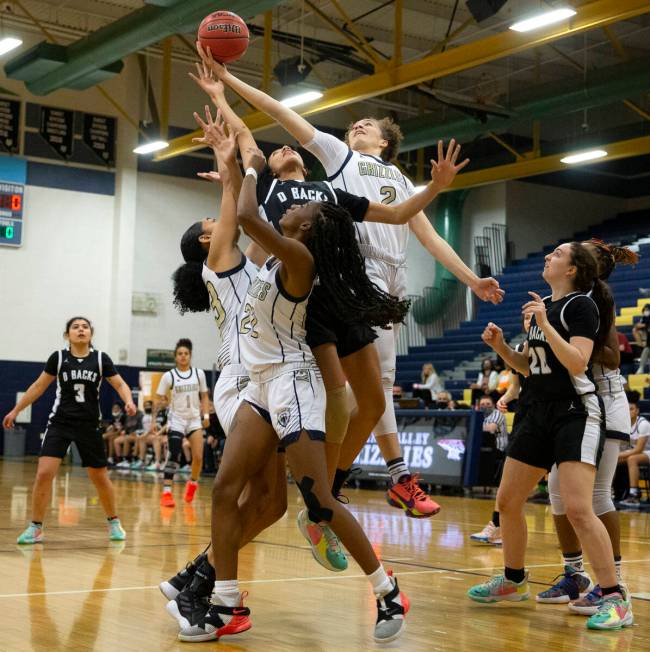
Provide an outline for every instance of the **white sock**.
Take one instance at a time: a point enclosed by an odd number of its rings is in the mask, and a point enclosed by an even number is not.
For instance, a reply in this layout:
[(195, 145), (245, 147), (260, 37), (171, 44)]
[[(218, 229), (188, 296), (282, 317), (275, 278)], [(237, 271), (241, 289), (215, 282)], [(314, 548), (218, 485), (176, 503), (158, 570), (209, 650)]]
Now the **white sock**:
[(622, 566), (621, 557), (615, 557), (614, 560), (616, 572), (617, 580), (619, 584), (623, 582), (622, 571)]
[(163, 488), (163, 493), (171, 493), (172, 491), (172, 487), (169, 485), (164, 485)]
[(384, 568), (380, 565), (377, 570), (367, 576), (372, 586), (373, 591), (376, 596), (381, 597), (390, 592), (393, 588), (393, 584), (390, 578), (386, 573)]
[(216, 597), (224, 606), (233, 607), (237, 607), (241, 601), (241, 594), (238, 587), (238, 580), (215, 581), (213, 597)]
[(583, 555), (581, 551), (576, 554), (563, 554), (564, 564), (573, 567), (575, 571), (580, 573), (584, 573), (584, 566)]
[(189, 482), (190, 482), (190, 484), (194, 485), (198, 485), (198, 480), (191, 479)]

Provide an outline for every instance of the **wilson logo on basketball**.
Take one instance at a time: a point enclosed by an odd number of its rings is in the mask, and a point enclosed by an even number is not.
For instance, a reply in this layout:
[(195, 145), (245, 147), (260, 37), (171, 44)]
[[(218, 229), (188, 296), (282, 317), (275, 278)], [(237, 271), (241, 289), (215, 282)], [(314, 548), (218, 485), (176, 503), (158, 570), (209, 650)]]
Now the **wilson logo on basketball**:
[(240, 26), (235, 24), (218, 24), (207, 25), (207, 32), (220, 31), (226, 33), (230, 33), (241, 34), (242, 31)]

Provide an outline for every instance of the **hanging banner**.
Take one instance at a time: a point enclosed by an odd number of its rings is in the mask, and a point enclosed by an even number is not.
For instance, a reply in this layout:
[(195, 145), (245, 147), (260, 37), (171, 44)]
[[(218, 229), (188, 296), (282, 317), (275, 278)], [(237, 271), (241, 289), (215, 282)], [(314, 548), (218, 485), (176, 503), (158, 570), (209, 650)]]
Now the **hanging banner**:
[(40, 134), (57, 154), (66, 159), (72, 157), (73, 143), (73, 123), (74, 111), (59, 109), (45, 106), (41, 106), (40, 125), (39, 130)]
[(3, 151), (13, 154), (18, 153), (19, 147), (20, 101), (0, 99), (0, 147)]
[(112, 168), (115, 163), (115, 132), (116, 122), (115, 118), (85, 113), (83, 119), (83, 141), (103, 163)]

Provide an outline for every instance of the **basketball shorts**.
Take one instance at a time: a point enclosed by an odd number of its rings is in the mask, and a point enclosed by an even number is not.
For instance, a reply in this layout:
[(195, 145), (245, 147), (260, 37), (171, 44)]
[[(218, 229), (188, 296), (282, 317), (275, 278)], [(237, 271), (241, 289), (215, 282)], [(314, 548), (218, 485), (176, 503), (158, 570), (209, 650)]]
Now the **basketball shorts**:
[(326, 396), (321, 374), (316, 365), (308, 367), (290, 364), (271, 365), (261, 373), (250, 373), (250, 382), (244, 391), (244, 398), (260, 416), (270, 424), (277, 434), (283, 447), (297, 441), (302, 431), (306, 431), (311, 440), (325, 441), (325, 418)]
[(629, 408), (629, 404), (624, 391), (612, 393), (601, 393), (600, 395), (604, 408), (606, 436), (609, 439), (618, 439), (624, 441), (629, 441), (631, 429), (631, 422)]
[(181, 434), (184, 436), (188, 436), (195, 431), (200, 430), (203, 428), (200, 416), (195, 416), (188, 418), (183, 417), (170, 412), (168, 418), (169, 432), (176, 432)]
[(554, 463), (559, 466), (562, 462), (577, 461), (597, 466), (601, 455), (604, 443), (604, 421), (602, 417), (601, 403), (595, 394), (588, 394), (583, 396), (566, 399), (547, 401), (530, 400), (520, 408), (507, 451), (507, 456), (534, 467), (544, 468), (550, 471)]
[(83, 467), (102, 468), (107, 466), (107, 460), (103, 437), (96, 426), (48, 424), (42, 443), (39, 456), (55, 457), (63, 459), (67, 453), (71, 443), (75, 443), (81, 458)]
[(224, 432), (227, 437), (235, 415), (243, 399), (243, 393), (250, 380), (245, 368), (241, 365), (227, 365), (221, 372), (218, 380), (215, 386), (213, 400), (217, 416)]
[(338, 358), (342, 358), (355, 353), (374, 341), (377, 337), (372, 328), (361, 322), (354, 322), (346, 323), (335, 318), (328, 304), (327, 295), (320, 285), (315, 285), (309, 300), (307, 308), (306, 331), (306, 340), (311, 349), (321, 345), (331, 343), (336, 345)]

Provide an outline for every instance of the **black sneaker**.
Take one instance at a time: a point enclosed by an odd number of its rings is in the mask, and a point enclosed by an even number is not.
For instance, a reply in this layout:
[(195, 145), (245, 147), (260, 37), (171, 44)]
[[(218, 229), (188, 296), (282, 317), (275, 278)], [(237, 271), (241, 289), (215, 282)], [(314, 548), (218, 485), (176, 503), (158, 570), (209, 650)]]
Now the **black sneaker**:
[(199, 598), (209, 598), (213, 590), (216, 578), (215, 571), (209, 562), (206, 555), (196, 566), (193, 576), (189, 582), (178, 595), (176, 599), (180, 598), (184, 593), (190, 593)]
[(188, 563), (185, 568), (180, 571), (174, 576), (168, 580), (160, 583), (159, 588), (163, 594), (168, 600), (172, 600), (176, 598), (181, 590), (191, 581), (196, 571), (197, 567), (204, 558), (207, 562), (207, 553), (203, 552), (197, 556), (194, 560)]
[[(199, 608), (201, 600), (196, 600), (195, 622), (176, 617), (182, 628), (178, 635), (179, 640), (187, 642), (200, 642), (219, 639), (224, 636), (237, 634), (248, 630), (252, 626), (249, 616), (251, 611), (243, 606), (243, 600), (248, 594), (243, 592), (239, 607), (228, 607), (212, 602), (207, 602), (207, 610), (201, 615)], [(168, 609), (172, 605), (177, 603), (169, 602)], [(186, 620), (185, 627), (181, 622)]]
[(387, 594), (377, 599), (377, 619), (374, 632), (374, 640), (379, 643), (384, 643), (392, 641), (399, 637), (405, 628), (405, 617), (410, 607), (410, 603), (408, 598), (404, 593), (400, 592), (396, 578), (391, 578), (393, 583), (393, 589)]

